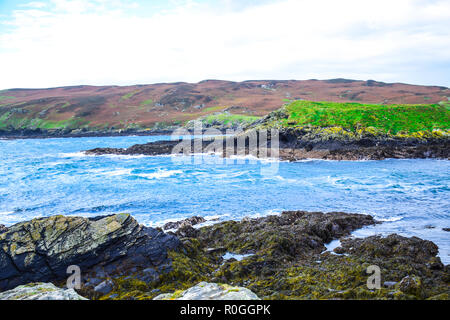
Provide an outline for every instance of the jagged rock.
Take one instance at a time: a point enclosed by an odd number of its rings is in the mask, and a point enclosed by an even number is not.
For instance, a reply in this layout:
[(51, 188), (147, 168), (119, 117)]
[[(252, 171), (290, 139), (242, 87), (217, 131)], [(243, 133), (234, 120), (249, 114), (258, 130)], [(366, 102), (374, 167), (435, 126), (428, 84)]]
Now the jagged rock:
[(192, 226), (201, 223), (206, 222), (206, 220), (202, 217), (198, 216), (194, 216), (189, 218), (174, 222), (169, 222), (167, 223), (163, 226), (163, 230), (176, 229), (180, 228), (184, 226)]
[(397, 256), (407, 257), (409, 261), (424, 264), (426, 264), (431, 262), (435, 264), (441, 263), (439, 258), (436, 256), (438, 252), (438, 247), (433, 242), (415, 237), (408, 238), (395, 234), (391, 234), (386, 237), (376, 236), (372, 236), (361, 239), (353, 239), (349, 238), (341, 240), (341, 244), (340, 253), (346, 253), (359, 256), (364, 256), (381, 259), (385, 257), (387, 258)]
[(166, 234), (153, 228), (149, 228), (139, 225), (136, 220), (126, 213), (115, 215), (91, 218), (55, 216), (36, 219), (11, 226), (6, 232), (0, 234), (0, 269), (0, 290), (7, 290), (26, 283), (41, 281), (59, 281), (67, 278), (67, 268), (71, 265), (79, 266), (83, 274), (101, 278), (110, 275), (117, 275), (134, 272), (151, 267), (162, 273), (170, 270), (171, 263), (166, 250), (175, 248), (179, 245), (179, 241), (175, 236)]
[(245, 288), (241, 287), (235, 287), (223, 284), (200, 282), (199, 284), (184, 291), (179, 291), (174, 293), (158, 295), (154, 300), (260, 300), (256, 294), (249, 290)]
[(187, 225), (181, 227), (177, 230), (176, 234), (178, 237), (182, 238), (191, 237), (189, 238), (197, 237), (199, 233), (199, 231), (191, 226)]
[(404, 293), (420, 297), (422, 294), (422, 282), (420, 278), (416, 276), (407, 276), (402, 279), (398, 285), (398, 288)]
[(0, 300), (88, 300), (81, 296), (73, 289), (65, 289), (59, 288), (54, 285), (50, 283), (30, 283), (32, 284), (22, 285), (10, 290), (0, 293)]
[(277, 257), (293, 257), (315, 252), (319, 253), (325, 250), (324, 244), (349, 234), (354, 230), (366, 225), (372, 225), (377, 222), (369, 215), (334, 212), (329, 213), (298, 211), (286, 211), (276, 215), (253, 219), (245, 219), (241, 221), (229, 221), (200, 229), (199, 239), (209, 247), (222, 247), (228, 243), (232, 246), (225, 246), (230, 252), (245, 253), (239, 246), (270, 252), (271, 259)]
[(8, 229), (7, 227), (1, 224), (0, 225), (0, 233), (6, 232)]

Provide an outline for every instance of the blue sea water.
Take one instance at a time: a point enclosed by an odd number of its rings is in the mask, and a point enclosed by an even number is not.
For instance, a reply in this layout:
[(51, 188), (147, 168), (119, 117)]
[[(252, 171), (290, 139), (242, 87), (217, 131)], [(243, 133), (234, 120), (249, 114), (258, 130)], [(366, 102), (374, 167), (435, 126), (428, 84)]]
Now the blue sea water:
[(339, 211), (370, 214), (384, 222), (380, 225), (364, 228), (355, 232), (356, 236), (397, 233), (407, 236), (416, 236), (434, 241), (439, 247), (441, 258), (447, 265), (450, 261), (450, 233), (441, 229), (450, 226), (450, 161), (442, 160), (327, 161), (313, 160), (296, 162), (260, 161), (249, 159), (223, 159), (213, 155), (177, 156), (86, 156), (79, 151), (99, 147), (127, 147), (134, 144), (170, 138), (161, 136), (133, 137), (99, 137), (11, 140), (0, 140), (0, 223), (8, 225), (33, 218), (60, 214), (76, 216), (93, 216), (123, 212), (131, 213), (140, 223), (153, 226), (195, 215), (225, 220), (279, 213), (284, 210)]

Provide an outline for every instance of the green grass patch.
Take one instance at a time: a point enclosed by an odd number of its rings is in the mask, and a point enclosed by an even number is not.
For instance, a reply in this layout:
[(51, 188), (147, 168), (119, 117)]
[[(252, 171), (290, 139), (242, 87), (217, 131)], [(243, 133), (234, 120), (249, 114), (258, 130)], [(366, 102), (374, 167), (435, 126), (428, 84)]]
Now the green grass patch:
[(17, 97), (11, 96), (0, 95), (0, 101), (3, 100), (7, 100), (14, 99)]
[(434, 129), (441, 129), (445, 130), (450, 129), (450, 113), (448, 105), (438, 104), (405, 105), (399, 104), (387, 105), (352, 103), (322, 102), (300, 101), (296, 101), (286, 106), (286, 110), (289, 115), (287, 119), (283, 119), (281, 124), (284, 126), (303, 126), (308, 125), (320, 127), (340, 127), (354, 132), (359, 129), (371, 127), (380, 130), (385, 133), (394, 134), (401, 132), (411, 133), (422, 131), (431, 131)]
[(226, 125), (230, 123), (234, 125), (237, 124), (249, 124), (259, 119), (260, 119), (260, 117), (252, 116), (237, 114), (233, 114), (221, 113), (222, 114), (209, 115), (204, 118), (205, 122), (210, 124), (214, 122), (220, 122)]
[(226, 106), (215, 106), (213, 107), (209, 107), (202, 110), (205, 112), (216, 112), (224, 109), (228, 107)]
[(126, 100), (129, 99), (139, 92), (140, 92), (140, 90), (137, 90), (130, 92), (126, 94), (121, 97), (122, 100)]
[(86, 125), (90, 122), (85, 119), (83, 118), (71, 118), (59, 121), (49, 120), (37, 118), (29, 117), (24, 117), (18, 116), (9, 112), (6, 112), (0, 116), (0, 129), (35, 129), (39, 128), (48, 130), (49, 129), (76, 129)]
[(152, 99), (148, 99), (143, 101), (139, 104), (142, 106), (150, 105), (153, 104), (153, 100)]

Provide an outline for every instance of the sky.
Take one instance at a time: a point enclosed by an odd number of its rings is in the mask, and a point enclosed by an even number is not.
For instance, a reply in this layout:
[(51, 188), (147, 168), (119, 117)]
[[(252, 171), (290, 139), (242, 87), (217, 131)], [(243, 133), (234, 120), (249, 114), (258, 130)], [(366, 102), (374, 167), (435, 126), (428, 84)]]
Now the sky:
[(215, 1), (197, 0), (157, 0), (153, 1), (117, 0), (28, 0), (10, 1), (0, 0), (0, 89), (15, 88), (41, 88), (74, 85), (125, 85), (183, 81), (196, 82), (207, 79), (217, 79), (237, 81), (267, 79), (321, 79), (342, 78), (431, 85), (450, 86), (450, 0), (278, 0), (219, 0)]

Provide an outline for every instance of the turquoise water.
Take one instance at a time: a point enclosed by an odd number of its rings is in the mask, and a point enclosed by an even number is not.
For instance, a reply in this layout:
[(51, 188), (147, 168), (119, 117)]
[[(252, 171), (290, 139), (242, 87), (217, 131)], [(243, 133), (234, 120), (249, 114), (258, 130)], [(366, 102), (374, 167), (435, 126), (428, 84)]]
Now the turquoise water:
[(449, 185), (450, 161), (442, 160), (325, 161), (314, 160), (291, 163), (245, 159), (224, 160), (218, 157), (201, 155), (181, 157), (159, 156), (86, 156), (78, 151), (98, 147), (125, 147), (169, 137), (111, 137), (11, 140), (0, 140), (0, 223), (8, 225), (33, 218), (60, 214), (78, 216), (94, 216), (122, 212), (128, 212), (144, 224), (153, 226), (194, 215), (200, 215), (208, 218), (239, 219), (245, 216), (260, 216), (287, 210), (341, 211), (371, 214), (385, 223), (360, 230), (354, 234), (362, 236), (378, 233), (383, 234), (395, 232), (407, 236), (416, 236), (434, 241), (439, 247), (442, 260), (448, 264), (450, 260), (450, 233), (443, 231), (443, 227), (450, 227), (450, 189)]

